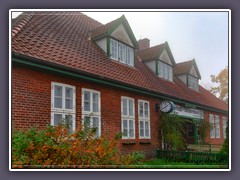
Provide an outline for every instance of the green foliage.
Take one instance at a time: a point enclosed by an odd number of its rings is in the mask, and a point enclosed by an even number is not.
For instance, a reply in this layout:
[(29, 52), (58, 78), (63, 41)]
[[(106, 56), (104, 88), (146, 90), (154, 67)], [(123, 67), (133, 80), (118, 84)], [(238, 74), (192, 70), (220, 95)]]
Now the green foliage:
[(46, 129), (38, 131), (34, 128), (27, 131), (12, 131), (12, 162), (13, 168), (23, 168), (25, 167), (29, 168), (33, 167), (42, 168), (59, 167), (57, 168), (80, 167), (90, 166), (93, 167), (115, 165), (127, 165), (137, 163), (143, 158), (142, 154), (138, 152), (131, 153), (126, 155), (120, 155), (117, 148), (117, 144), (121, 135), (117, 134), (112, 140), (108, 137), (101, 136), (100, 138), (96, 138), (94, 129), (89, 129), (88, 131), (82, 130), (78, 130), (70, 135), (68, 127), (61, 124), (54, 127), (49, 125)]
[(161, 119), (161, 129), (164, 145), (164, 149), (173, 150), (184, 149), (185, 144), (184, 133), (184, 128), (185, 124), (189, 121), (185, 120), (184, 120), (178, 116), (171, 114), (169, 114), (163, 113)]
[(211, 88), (210, 92), (214, 94), (215, 95), (216, 95), (221, 99), (227, 103), (228, 101), (228, 67), (224, 68), (226, 69), (221, 70), (221, 71), (217, 76), (215, 75), (211, 75), (211, 80), (212, 82), (218, 84), (215, 86), (211, 87)]
[(220, 151), (220, 153), (225, 154), (227, 154), (228, 156), (229, 152), (229, 123), (227, 120), (226, 134), (226, 138), (222, 147)]
[(210, 121), (204, 120), (200, 121), (199, 122), (198, 127), (200, 134), (202, 141), (203, 139), (203, 144), (205, 144), (205, 140), (209, 133), (211, 126), (212, 125), (208, 122)]

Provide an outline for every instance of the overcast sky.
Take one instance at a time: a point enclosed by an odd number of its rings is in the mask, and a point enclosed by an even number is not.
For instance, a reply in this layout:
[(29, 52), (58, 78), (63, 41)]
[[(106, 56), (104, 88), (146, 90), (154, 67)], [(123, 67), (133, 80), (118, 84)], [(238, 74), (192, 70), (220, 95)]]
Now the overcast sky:
[(204, 87), (211, 86), (210, 74), (217, 74), (228, 65), (228, 12), (127, 12), (121, 11), (123, 12), (83, 12), (87, 15), (104, 24), (105, 24), (124, 15), (128, 21), (137, 40), (145, 38), (150, 39), (150, 46), (154, 46), (163, 43), (167, 41), (169, 45), (176, 62), (177, 63), (190, 60), (195, 59), (202, 77), (200, 82)]

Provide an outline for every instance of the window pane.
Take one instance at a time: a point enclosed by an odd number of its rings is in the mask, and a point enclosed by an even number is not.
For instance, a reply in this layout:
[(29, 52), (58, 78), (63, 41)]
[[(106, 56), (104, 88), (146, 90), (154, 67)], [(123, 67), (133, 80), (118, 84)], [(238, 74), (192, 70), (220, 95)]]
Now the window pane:
[(168, 74), (169, 72), (169, 80), (172, 81), (173, 80), (172, 75), (173, 77), (172, 71), (172, 67), (171, 66), (167, 66), (169, 67), (168, 70), (169, 68)]
[(129, 120), (129, 137), (134, 137), (134, 121), (133, 120)]
[(118, 44), (119, 50), (119, 59), (122, 63), (126, 63), (126, 46), (124, 44), (120, 43)]
[(65, 108), (68, 109), (73, 109), (73, 88), (66, 87), (65, 90)]
[(72, 99), (66, 99), (65, 102), (65, 108), (68, 109), (73, 109), (73, 103)]
[(55, 96), (60, 97), (62, 97), (62, 86), (55, 85), (54, 87), (55, 95)]
[(145, 116), (146, 118), (150, 116), (149, 115), (148, 110), (149, 112), (148, 107), (148, 103), (144, 103), (144, 108)]
[(66, 98), (74, 99), (73, 98), (73, 88), (66, 87), (65, 90), (65, 94)]
[(62, 119), (63, 121), (62, 114), (54, 114), (54, 120), (53, 125), (55, 126), (59, 124), (62, 124)]
[(133, 116), (133, 107), (134, 109), (133, 104), (133, 100), (131, 99), (129, 99), (129, 116)]
[(140, 130), (140, 136), (143, 137), (144, 135), (144, 122), (142, 121), (140, 121), (140, 128), (139, 126)]
[(128, 121), (127, 120), (123, 120), (122, 122), (123, 124), (123, 128), (122, 133), (124, 134), (121, 134), (125, 137), (129, 136), (128, 135)]
[(142, 117), (143, 117), (143, 102), (139, 102), (139, 116)]
[(122, 106), (123, 114), (124, 115), (128, 115), (127, 112), (127, 100), (128, 99), (124, 98), (122, 100), (122, 104), (123, 108)]
[(163, 74), (165, 79), (168, 79), (168, 69), (167, 65), (163, 63), (163, 67), (164, 73)]
[(159, 61), (158, 60), (158, 64), (159, 76), (162, 77), (163, 77), (163, 63)]
[(110, 50), (111, 58), (116, 59), (118, 59), (118, 54), (117, 56), (118, 47), (117, 49), (118, 44), (117, 41), (116, 41), (112, 39), (110, 41), (110, 47), (111, 45)]
[(72, 115), (65, 115), (65, 121), (66, 125), (69, 129), (69, 133), (73, 133), (73, 120)]
[(84, 91), (84, 111), (90, 111), (90, 92), (86, 91)]
[(93, 129), (94, 127), (96, 131), (95, 134), (98, 138), (100, 136), (99, 129), (100, 128), (99, 125), (99, 118), (97, 117), (93, 117)]
[(54, 108), (62, 108), (62, 98), (58, 97), (55, 97), (54, 100)]
[(133, 49), (129, 47), (127, 49), (127, 64), (131, 66), (134, 66), (134, 58)]
[(145, 121), (145, 137), (149, 137), (149, 122)]
[(93, 93), (93, 112), (99, 112), (99, 97), (98, 93)]

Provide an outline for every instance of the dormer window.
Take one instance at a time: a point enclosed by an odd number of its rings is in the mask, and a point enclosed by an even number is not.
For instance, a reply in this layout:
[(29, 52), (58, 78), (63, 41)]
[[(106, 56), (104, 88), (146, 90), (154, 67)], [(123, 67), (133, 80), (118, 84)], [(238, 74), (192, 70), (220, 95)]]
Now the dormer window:
[(110, 39), (110, 55), (111, 59), (117, 60), (118, 61), (124, 64), (126, 64), (133, 67), (134, 65), (134, 52), (133, 48), (122, 43), (116, 40), (112, 39)]
[(158, 76), (170, 81), (173, 81), (173, 73), (172, 66), (161, 61), (158, 61)]
[(199, 87), (198, 79), (190, 75), (188, 75), (188, 87), (198, 91), (198, 85)]

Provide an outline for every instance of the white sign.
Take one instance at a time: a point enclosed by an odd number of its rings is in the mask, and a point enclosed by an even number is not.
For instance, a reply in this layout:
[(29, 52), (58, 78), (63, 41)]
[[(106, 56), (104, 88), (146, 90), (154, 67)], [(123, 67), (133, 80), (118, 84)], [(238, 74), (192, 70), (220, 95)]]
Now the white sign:
[(185, 107), (178, 105), (175, 104), (175, 106), (174, 111), (170, 114), (175, 114), (181, 116), (189, 117), (190, 118), (194, 118), (203, 119), (204, 117), (203, 111), (201, 110), (194, 109)]

